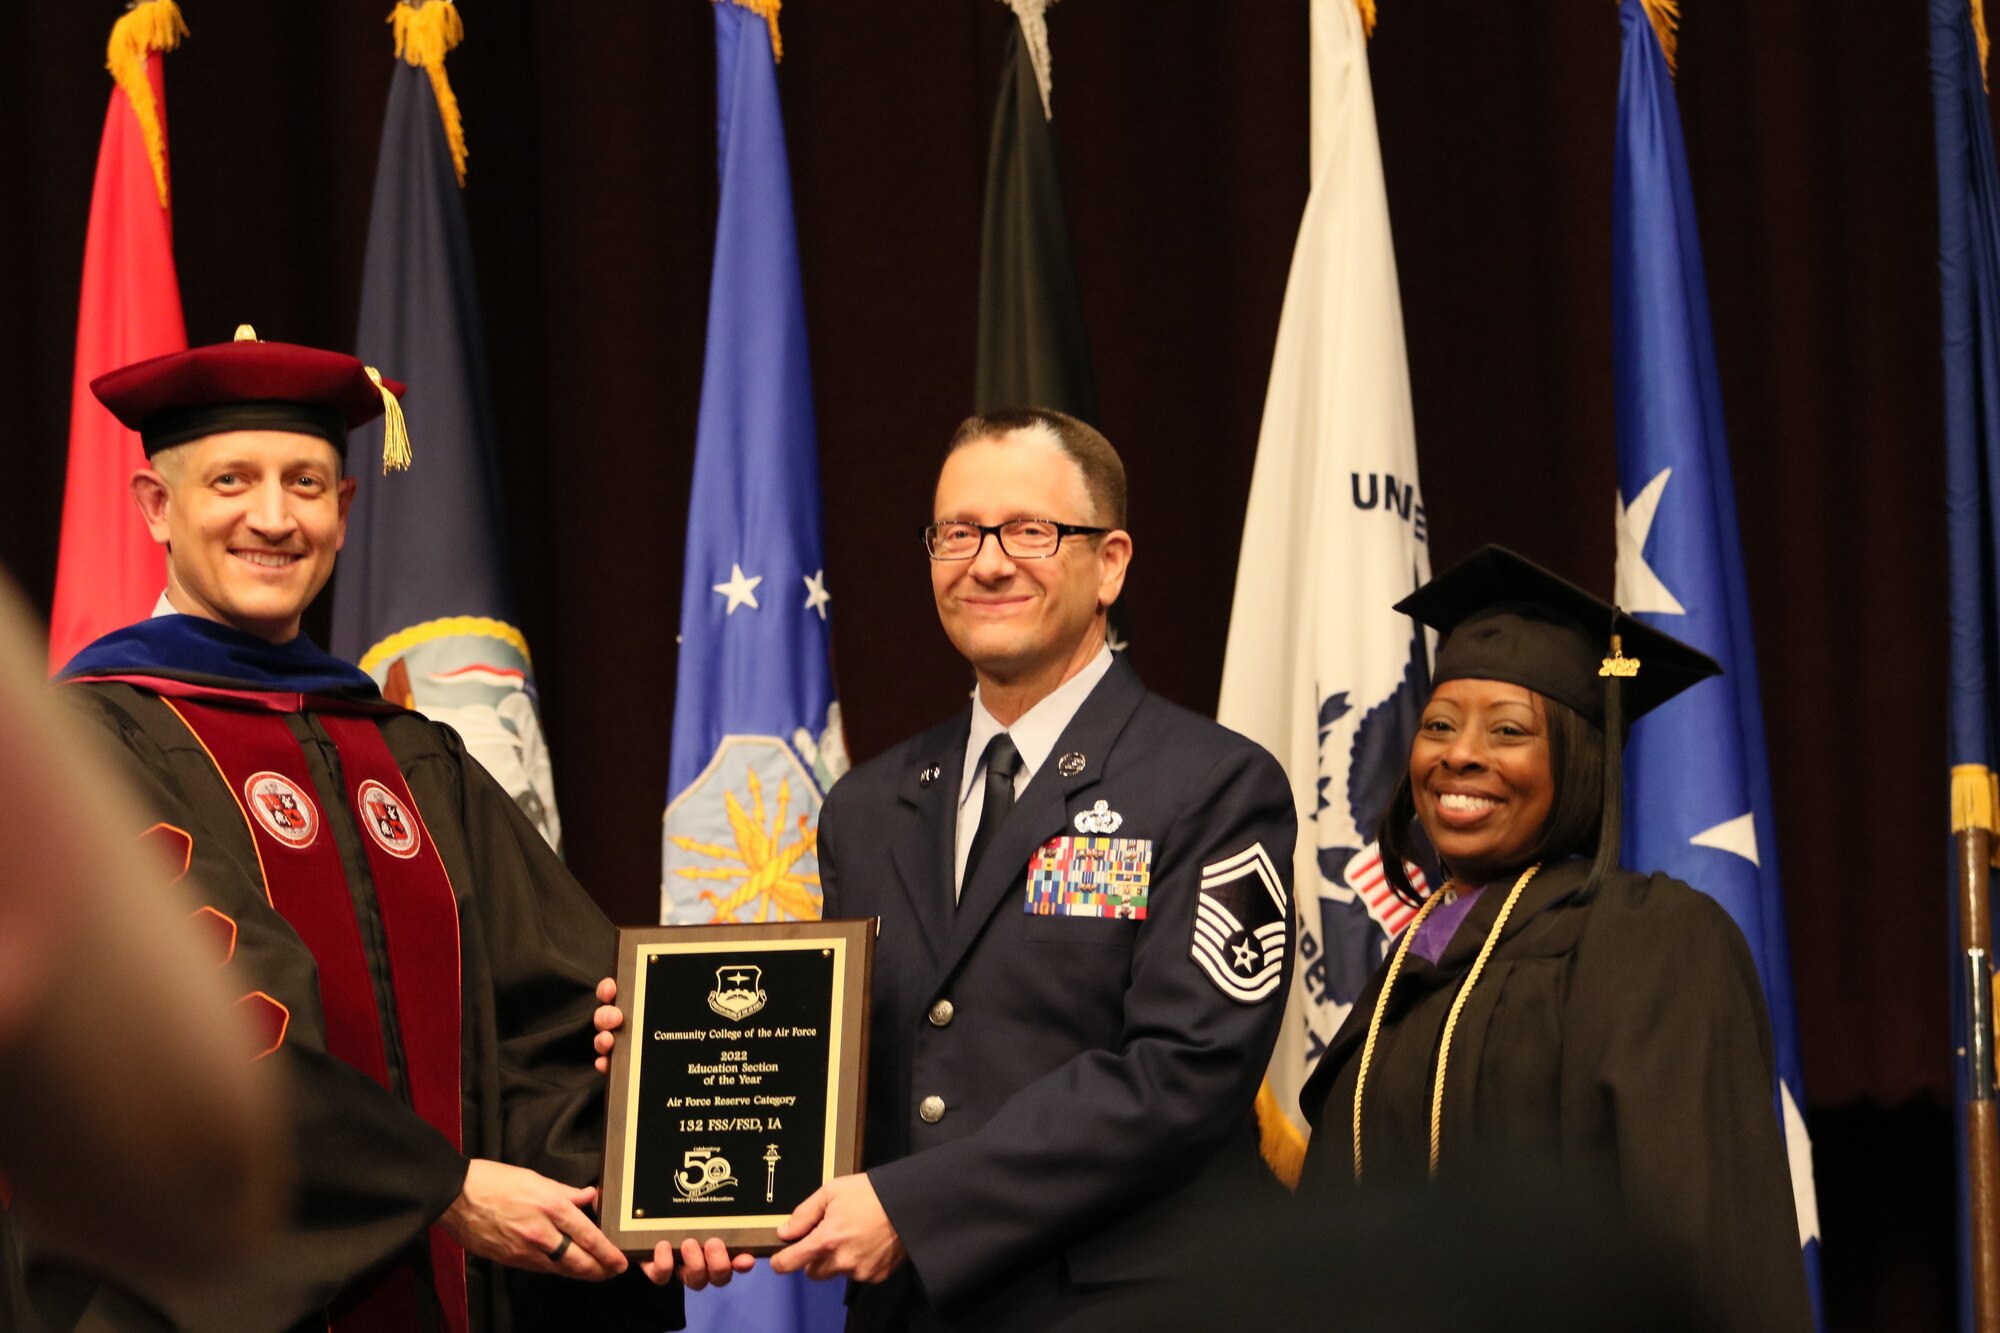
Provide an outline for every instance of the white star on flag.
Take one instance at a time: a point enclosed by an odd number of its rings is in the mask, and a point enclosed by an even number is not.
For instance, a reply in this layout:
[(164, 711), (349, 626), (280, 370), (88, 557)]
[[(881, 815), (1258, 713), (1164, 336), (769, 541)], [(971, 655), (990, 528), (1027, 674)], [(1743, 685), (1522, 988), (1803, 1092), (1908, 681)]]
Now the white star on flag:
[(823, 569), (812, 575), (802, 576), (807, 589), (807, 597), (803, 608), (816, 611), (823, 622), (826, 618), (825, 606), (831, 601), (830, 593), (825, 589), (825, 573)]
[(1619, 608), (1628, 613), (1650, 612), (1685, 616), (1685, 608), (1646, 563), (1644, 549), (1664, 490), (1673, 470), (1669, 467), (1653, 477), (1627, 506), (1621, 491), (1617, 496), (1617, 541), (1615, 595)]
[(1747, 813), (1709, 828), (1689, 838), (1690, 844), (1733, 853), (1748, 860), (1754, 865), (1760, 865), (1757, 848), (1753, 813)]
[(728, 598), (726, 614), (731, 615), (739, 606), (747, 605), (752, 609), (761, 609), (753, 591), (762, 581), (762, 576), (746, 577), (739, 564), (732, 563), (731, 578), (726, 582), (712, 585), (714, 591)]

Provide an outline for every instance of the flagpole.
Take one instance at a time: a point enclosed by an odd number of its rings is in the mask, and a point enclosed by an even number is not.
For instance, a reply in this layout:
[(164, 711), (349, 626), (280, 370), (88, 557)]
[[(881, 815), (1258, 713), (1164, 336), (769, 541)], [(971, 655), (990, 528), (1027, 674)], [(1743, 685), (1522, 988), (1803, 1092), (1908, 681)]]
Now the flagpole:
[(1981, 1333), (2000, 1331), (2000, 1106), (1995, 1099), (1996, 1084), (1992, 964), (1986, 942), (1991, 939), (1990, 869), (1993, 851), (1993, 777), (1981, 767), (1968, 765), (1954, 771), (1954, 796), (1972, 795), (1971, 801), (1956, 800), (1958, 938), (1962, 944), (1958, 979), (1967, 1029), (1961, 1055), (1965, 1063), (1967, 1096), (1965, 1105), (1966, 1165), (1971, 1234), (1970, 1243), (1973, 1327)]

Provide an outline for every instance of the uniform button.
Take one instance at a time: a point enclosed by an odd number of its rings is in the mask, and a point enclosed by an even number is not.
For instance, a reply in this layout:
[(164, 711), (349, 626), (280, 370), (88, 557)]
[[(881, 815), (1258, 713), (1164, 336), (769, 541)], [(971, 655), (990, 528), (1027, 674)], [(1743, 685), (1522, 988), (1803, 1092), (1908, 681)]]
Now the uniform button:
[(946, 1107), (942, 1098), (935, 1095), (924, 1097), (919, 1107), (920, 1118), (926, 1123), (935, 1124), (945, 1116)]
[(928, 1020), (933, 1026), (942, 1027), (949, 1025), (953, 1019), (955, 1010), (951, 1001), (947, 999), (940, 999), (930, 1007), (928, 1014)]

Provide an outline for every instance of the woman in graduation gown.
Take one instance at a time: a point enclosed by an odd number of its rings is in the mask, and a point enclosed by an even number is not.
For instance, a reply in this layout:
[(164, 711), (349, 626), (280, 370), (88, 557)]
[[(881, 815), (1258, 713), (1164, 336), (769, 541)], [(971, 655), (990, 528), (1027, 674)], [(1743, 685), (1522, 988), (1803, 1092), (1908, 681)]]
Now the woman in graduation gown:
[(1489, 546), (1415, 592), (1397, 608), (1445, 634), (1408, 766), (1381, 828), (1382, 861), (1399, 895), (1417, 902), (1402, 865), (1416, 856), (1416, 824), (1448, 872), (1363, 993), (1300, 1096), (1314, 1128), (1300, 1194), (1322, 1200), (1369, 1187), (1529, 1173), (1569, 1188), (1581, 1182), (1730, 1329), (1803, 1330), (1812, 1326), (1784, 1146), (1774, 1107), (1773, 1038), (1754, 964), (1740, 931), (1716, 901), (1669, 877), (1616, 870), (1623, 723), (1720, 670), (1712, 660), (1505, 550)]

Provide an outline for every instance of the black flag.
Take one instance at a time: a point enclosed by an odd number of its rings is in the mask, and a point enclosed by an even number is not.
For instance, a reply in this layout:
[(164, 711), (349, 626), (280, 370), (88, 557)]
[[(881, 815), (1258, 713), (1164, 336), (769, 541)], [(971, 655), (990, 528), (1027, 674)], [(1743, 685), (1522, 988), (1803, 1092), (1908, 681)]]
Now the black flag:
[(1011, 24), (990, 144), (983, 228), (975, 396), (975, 411), (1014, 406), (1046, 406), (1097, 424), (1097, 395), (1057, 164), (1054, 132), (1034, 63), (1018, 17)]

